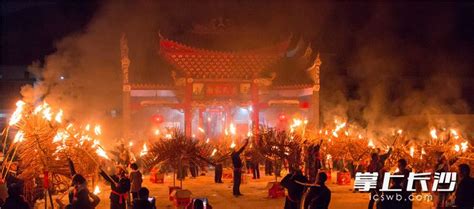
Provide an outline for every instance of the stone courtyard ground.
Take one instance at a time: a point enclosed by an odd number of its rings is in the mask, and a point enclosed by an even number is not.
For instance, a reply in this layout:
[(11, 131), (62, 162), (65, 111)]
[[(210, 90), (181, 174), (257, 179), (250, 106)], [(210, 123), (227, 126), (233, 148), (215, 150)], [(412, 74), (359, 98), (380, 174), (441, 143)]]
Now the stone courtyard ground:
[[(274, 181), (274, 177), (263, 176), (262, 179), (256, 180), (249, 179), (249, 182), (241, 185), (241, 192), (245, 195), (236, 199), (232, 194), (232, 184), (230, 179), (224, 179), (224, 184), (215, 184), (213, 180), (213, 172), (209, 172), (206, 176), (201, 176), (195, 179), (191, 179), (187, 178), (183, 183), (183, 188), (191, 190), (193, 197), (207, 197), (214, 209), (283, 209), (284, 203), (284, 198), (276, 199), (271, 199), (267, 198), (268, 194), (266, 187), (268, 182)], [(368, 193), (352, 193), (352, 185), (343, 186), (335, 184), (335, 178), (328, 185), (332, 192), (332, 197), (329, 209), (344, 209), (348, 208), (357, 209), (366, 209), (369, 197)], [(168, 199), (168, 186), (172, 186), (172, 176), (170, 175), (165, 177), (165, 184), (154, 184), (150, 182), (148, 176), (145, 177), (144, 186), (150, 189), (150, 196), (156, 197), (157, 203), (156, 205), (158, 209), (164, 209), (173, 208), (172, 204)], [(102, 192), (100, 193), (101, 201), (97, 209), (109, 209), (109, 204), (108, 195), (110, 191), (106, 185), (101, 185)], [(414, 209), (426, 209), (430, 208), (430, 203), (426, 202), (415, 202)]]

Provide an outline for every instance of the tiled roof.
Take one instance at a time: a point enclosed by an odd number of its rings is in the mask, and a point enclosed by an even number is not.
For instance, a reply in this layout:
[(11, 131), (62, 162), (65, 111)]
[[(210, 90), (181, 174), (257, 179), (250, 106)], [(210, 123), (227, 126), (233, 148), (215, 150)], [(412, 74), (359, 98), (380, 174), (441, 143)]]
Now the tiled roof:
[(262, 71), (280, 60), (288, 48), (289, 40), (280, 43), (274, 46), (260, 49), (234, 52), (214, 51), (195, 48), (163, 38), (160, 38), (160, 52), (165, 59), (172, 65), (188, 77), (200, 79), (253, 79)]

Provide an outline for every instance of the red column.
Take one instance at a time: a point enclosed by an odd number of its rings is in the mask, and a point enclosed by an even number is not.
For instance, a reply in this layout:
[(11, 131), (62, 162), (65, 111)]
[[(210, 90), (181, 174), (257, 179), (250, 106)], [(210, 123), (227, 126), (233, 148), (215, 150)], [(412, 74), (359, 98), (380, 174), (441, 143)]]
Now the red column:
[(192, 122), (192, 108), (191, 104), (192, 100), (192, 81), (188, 80), (186, 83), (184, 95), (184, 122), (185, 128), (184, 126), (186, 136), (191, 137), (192, 133), (192, 126), (191, 128)]
[(252, 108), (251, 116), (252, 124), (252, 133), (255, 137), (258, 133), (259, 125), (259, 92), (258, 85), (255, 83), (253, 83), (251, 89)]

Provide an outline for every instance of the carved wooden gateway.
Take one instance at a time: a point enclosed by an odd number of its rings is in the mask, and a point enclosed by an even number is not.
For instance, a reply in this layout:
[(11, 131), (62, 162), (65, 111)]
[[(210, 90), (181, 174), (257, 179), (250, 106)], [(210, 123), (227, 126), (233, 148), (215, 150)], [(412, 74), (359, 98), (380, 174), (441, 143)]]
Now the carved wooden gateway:
[[(205, 133), (205, 137), (219, 137), (227, 132), (229, 125), (235, 126), (240, 134), (256, 134), (260, 126), (286, 126), (285, 121), (280, 118), (297, 116), (302, 119), (307, 119), (311, 126), (317, 127), (319, 123), (319, 70), (321, 63), (318, 53), (313, 53), (310, 46), (301, 40), (294, 47), (290, 48), (291, 39), (282, 40), (268, 46), (254, 49), (235, 51), (221, 51), (197, 48), (159, 36), (156, 57), (164, 63), (159, 70), (169, 72), (158, 76), (169, 76), (171, 82), (165, 83), (148, 77), (147, 81), (133, 80), (135, 71), (128, 67), (134, 61), (129, 59), (127, 41), (124, 34), (121, 41), (123, 81), (123, 127), (125, 137), (131, 137), (138, 133), (130, 131), (133, 124), (140, 123), (144, 115), (154, 118), (159, 117), (161, 122), (166, 121), (166, 123), (146, 126), (146, 130), (154, 127), (178, 126), (189, 136)], [(177, 114), (169, 114), (173, 111)]]

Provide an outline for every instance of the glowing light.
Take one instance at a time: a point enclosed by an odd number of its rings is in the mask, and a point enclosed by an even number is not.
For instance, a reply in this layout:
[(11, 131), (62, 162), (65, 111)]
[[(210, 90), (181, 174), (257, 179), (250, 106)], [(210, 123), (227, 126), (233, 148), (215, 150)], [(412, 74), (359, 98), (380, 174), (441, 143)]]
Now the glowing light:
[(93, 194), (97, 195), (100, 194), (101, 191), (98, 185), (96, 185), (94, 189)]
[(368, 147), (373, 148), (375, 148), (375, 146), (372, 139), (369, 139), (368, 143)]
[(168, 133), (168, 134), (165, 135), (166, 140), (167, 139), (171, 139), (172, 137), (172, 135)]
[(230, 148), (235, 148), (236, 146), (235, 142), (233, 140), (230, 146)]
[(399, 168), (396, 168), (394, 172), (397, 173), (399, 172)]
[(359, 139), (362, 139), (363, 137), (360, 133), (358, 136)]
[(96, 152), (99, 156), (106, 159), (110, 159), (107, 155), (104, 149), (103, 149), (99, 146), (98, 148), (97, 146)]
[(402, 131), (404, 130), (400, 129), (396, 132), (400, 135), (404, 132)]
[(208, 117), (207, 120), (209, 122), (211, 122), (211, 117)]
[(64, 131), (58, 131), (56, 135), (53, 139), (53, 143), (55, 143), (66, 140), (68, 136), (68, 134)]
[(450, 129), (450, 132), (455, 139), (459, 139), (459, 136), (456, 130), (452, 129)]
[(462, 152), (465, 152), (468, 148), (468, 141), (463, 142), (461, 144), (461, 148)]
[(247, 137), (252, 137), (253, 135), (254, 134), (250, 131), (247, 132)]
[(210, 142), (210, 138), (207, 138), (205, 142), (208, 143)]
[(102, 134), (101, 127), (100, 125), (96, 125), (94, 128), (94, 133), (97, 135), (101, 135)]
[(143, 148), (140, 153), (140, 157), (141, 157), (147, 154), (148, 152), (148, 148), (146, 143), (144, 143)]
[(18, 123), (22, 117), (22, 113), (24, 108), (24, 106), (26, 103), (21, 100), (19, 100), (18, 102), (17, 100), (16, 107), (17, 107), (15, 111), (13, 113), (10, 119), (9, 124), (10, 126), (14, 125)]
[(62, 122), (63, 110), (60, 109), (58, 113), (56, 114), (55, 119), (56, 122), (61, 123)]
[(457, 152), (461, 151), (460, 150), (460, 146), (456, 144), (454, 147), (454, 150)]
[(204, 129), (200, 127), (198, 127), (198, 129), (201, 133), (205, 133)]
[(217, 153), (217, 149), (215, 147), (212, 152), (211, 156), (213, 156)]
[(14, 138), (14, 139), (13, 143), (22, 142), (24, 141), (24, 132), (20, 130), (16, 133), (16, 134)]
[(415, 150), (414, 146), (411, 146), (410, 149), (410, 156), (413, 157), (414, 157), (414, 154)]
[(85, 128), (86, 131), (89, 131), (90, 129), (90, 124), (87, 124)]
[(132, 147), (133, 146), (133, 142), (131, 140), (128, 145), (130, 146), (128, 147)]
[(338, 137), (338, 135), (336, 131), (333, 131), (332, 134), (334, 137)]
[(229, 127), (229, 130), (232, 135), (235, 135), (236, 133), (236, 128), (234, 124), (232, 122)]
[(160, 130), (159, 129), (155, 129), (154, 134), (155, 135), (157, 136), (160, 135)]
[(426, 153), (423, 147), (421, 150), (421, 155), (426, 155)]
[(432, 128), (430, 131), (430, 134), (433, 139), (438, 139), (437, 133), (436, 129)]

